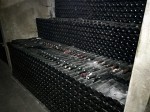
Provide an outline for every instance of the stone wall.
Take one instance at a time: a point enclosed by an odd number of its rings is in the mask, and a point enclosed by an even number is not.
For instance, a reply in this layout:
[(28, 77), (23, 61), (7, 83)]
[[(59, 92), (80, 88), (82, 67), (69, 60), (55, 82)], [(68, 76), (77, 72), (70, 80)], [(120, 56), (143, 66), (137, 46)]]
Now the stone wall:
[(0, 10), (1, 16), (0, 21), (1, 19), (1, 24), (5, 41), (8, 42), (14, 39), (28, 38), (32, 37), (37, 36), (37, 32), (35, 20), (38, 17), (47, 18), (54, 17), (54, 0), (0, 0)]

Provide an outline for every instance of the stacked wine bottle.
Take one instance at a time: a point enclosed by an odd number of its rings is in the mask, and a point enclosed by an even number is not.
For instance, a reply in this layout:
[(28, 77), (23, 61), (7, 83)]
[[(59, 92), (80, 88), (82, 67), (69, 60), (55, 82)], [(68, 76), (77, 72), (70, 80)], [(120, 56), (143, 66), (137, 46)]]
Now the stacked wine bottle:
[(122, 112), (124, 106), (127, 93), (128, 85), (130, 78), (132, 66), (122, 62), (123, 61), (118, 61), (102, 56), (98, 56), (98, 55), (85, 52), (76, 48), (49, 41), (42, 39), (33, 38), (33, 39), (12, 41), (9, 45), (11, 55), (13, 67), (13, 72), (14, 76), (42, 102), (50, 109), (53, 111), (63, 112), (81, 111), (113, 112)]
[(37, 19), (37, 25), (39, 37), (40, 37), (57, 42), (63, 43), (68, 45), (72, 45), (80, 49), (90, 52), (109, 57), (115, 59), (119, 60), (123, 60), (124, 62), (133, 63), (137, 46), (140, 29), (140, 25), (134, 24), (132, 25), (128, 24), (124, 24), (113, 22), (108, 22), (92, 20), (71, 19), (64, 19), (60, 18), (58, 19)]
[(146, 0), (81, 0), (55, 0), (55, 5), (56, 17), (61, 18), (80, 18), (93, 20), (112, 21), (126, 23), (132, 23), (141, 24), (142, 22), (144, 11), (146, 3)]
[(55, 3), (56, 18), (47, 19), (37, 18), (36, 20), (38, 32), (38, 37), (29, 39), (15, 40), (8, 44), (12, 61), (13, 71), (13, 75), (34, 95), (53, 112), (123, 112), (125, 104), (130, 79), (135, 55), (139, 37), (141, 25), (144, 13), (146, 2), (146, 0), (95, 0), (56, 0)]

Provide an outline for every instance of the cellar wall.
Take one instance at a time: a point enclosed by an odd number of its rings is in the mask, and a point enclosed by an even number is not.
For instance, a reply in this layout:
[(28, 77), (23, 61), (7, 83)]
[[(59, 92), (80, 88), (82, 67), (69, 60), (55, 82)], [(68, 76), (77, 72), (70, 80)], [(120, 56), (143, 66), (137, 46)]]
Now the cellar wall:
[(16, 39), (29, 38), (35, 36), (37, 36), (37, 31), (36, 27), (35, 18), (39, 17), (44, 18), (49, 18), (54, 16), (54, 0), (0, 0), (0, 16), (1, 24), (3, 31), (4, 38), (6, 42), (10, 42), (12, 40)]

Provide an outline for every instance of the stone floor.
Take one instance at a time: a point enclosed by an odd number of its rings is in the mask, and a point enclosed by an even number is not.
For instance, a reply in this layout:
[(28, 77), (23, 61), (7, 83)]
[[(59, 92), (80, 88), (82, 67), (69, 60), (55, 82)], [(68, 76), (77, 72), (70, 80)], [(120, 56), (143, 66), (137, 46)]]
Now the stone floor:
[(11, 72), (10, 69), (7, 64), (6, 64), (0, 60), (0, 112), (49, 112), (46, 107), (42, 104), (27, 90), (15, 79), (11, 76)]

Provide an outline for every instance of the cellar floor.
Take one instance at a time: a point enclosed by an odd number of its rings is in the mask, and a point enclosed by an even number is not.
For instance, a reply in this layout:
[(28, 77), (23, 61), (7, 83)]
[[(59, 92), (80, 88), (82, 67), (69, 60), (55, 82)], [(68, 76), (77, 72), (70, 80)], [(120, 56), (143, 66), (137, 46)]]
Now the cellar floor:
[(5, 63), (0, 60), (0, 112), (49, 112), (46, 107), (42, 104), (27, 90), (16, 80), (11, 76), (11, 71), (6, 63)]

